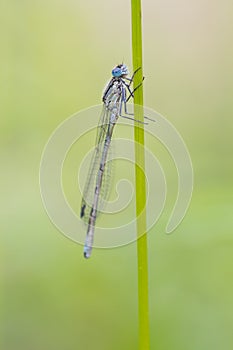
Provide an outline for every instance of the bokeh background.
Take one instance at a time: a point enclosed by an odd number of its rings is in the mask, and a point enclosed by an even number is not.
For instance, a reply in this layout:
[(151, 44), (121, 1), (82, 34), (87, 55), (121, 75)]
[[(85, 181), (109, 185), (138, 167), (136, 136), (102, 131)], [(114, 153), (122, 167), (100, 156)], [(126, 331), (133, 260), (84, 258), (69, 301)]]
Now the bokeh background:
[[(1, 152), (1, 229), (3, 278), (4, 286), (1, 316), (2, 350), (39, 349), (61, 350), (86, 349), (136, 349), (138, 341), (136, 243), (116, 249), (95, 250), (93, 258), (85, 262), (82, 256), (82, 247), (61, 235), (47, 217), (40, 198), (38, 173), (42, 151), (51, 133), (67, 117), (79, 110), (100, 103), (103, 88), (109, 78), (112, 67), (123, 60), (131, 67), (131, 34), (130, 3), (123, 0), (114, 1), (46, 0), (0, 1), (1, 63)], [(193, 163), (195, 180), (192, 202), (183, 222), (172, 235), (164, 235), (164, 227), (170, 212), (169, 202), (161, 219), (148, 235), (149, 257), (151, 348), (160, 350), (175, 349), (184, 350), (233, 349), (233, 292), (232, 273), (233, 269), (232, 208), (232, 106), (232, 69), (233, 47), (232, 2), (228, 0), (218, 1), (151, 0), (143, 3), (144, 71), (146, 78), (144, 86), (145, 104), (167, 117), (179, 131), (188, 146)], [(168, 179), (172, 179), (168, 166), (165, 170)], [(171, 181), (171, 193), (176, 196)]]

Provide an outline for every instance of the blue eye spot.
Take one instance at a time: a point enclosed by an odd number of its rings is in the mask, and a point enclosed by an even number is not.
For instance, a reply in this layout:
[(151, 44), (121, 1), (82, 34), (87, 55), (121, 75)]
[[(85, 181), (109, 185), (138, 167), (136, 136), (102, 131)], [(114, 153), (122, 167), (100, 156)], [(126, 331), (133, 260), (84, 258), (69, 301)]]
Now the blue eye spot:
[(112, 75), (115, 77), (120, 77), (122, 74), (122, 70), (118, 67), (114, 68), (112, 71)]

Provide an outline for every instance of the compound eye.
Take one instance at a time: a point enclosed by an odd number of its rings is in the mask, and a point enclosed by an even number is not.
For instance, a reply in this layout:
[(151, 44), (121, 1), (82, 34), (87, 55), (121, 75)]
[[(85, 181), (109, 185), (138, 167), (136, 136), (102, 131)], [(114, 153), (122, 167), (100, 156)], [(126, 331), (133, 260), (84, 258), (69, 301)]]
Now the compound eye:
[(115, 67), (112, 71), (113, 78), (114, 77), (120, 77), (122, 75), (122, 71), (120, 67), (119, 66)]

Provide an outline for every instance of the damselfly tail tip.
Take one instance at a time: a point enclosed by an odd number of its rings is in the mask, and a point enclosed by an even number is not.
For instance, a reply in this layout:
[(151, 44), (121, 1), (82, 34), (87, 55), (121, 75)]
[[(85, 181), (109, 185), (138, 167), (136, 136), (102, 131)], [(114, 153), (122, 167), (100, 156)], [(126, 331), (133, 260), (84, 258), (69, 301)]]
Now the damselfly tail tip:
[(89, 259), (91, 255), (91, 251), (90, 247), (84, 247), (84, 251), (83, 254), (85, 259)]
[(84, 252), (84, 258), (86, 259), (90, 258), (90, 255), (86, 252)]

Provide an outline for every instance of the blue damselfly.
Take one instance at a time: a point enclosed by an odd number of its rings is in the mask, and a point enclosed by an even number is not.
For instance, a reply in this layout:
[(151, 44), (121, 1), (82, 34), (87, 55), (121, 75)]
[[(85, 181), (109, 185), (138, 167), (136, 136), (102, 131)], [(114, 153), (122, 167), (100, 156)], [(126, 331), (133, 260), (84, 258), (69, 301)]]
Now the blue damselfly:
[[(130, 119), (135, 121), (135, 119), (130, 117), (131, 114), (127, 112), (127, 103), (129, 99), (134, 97), (134, 92), (142, 83), (132, 90), (131, 86), (134, 76), (140, 68), (137, 69), (133, 74), (131, 78), (127, 77), (129, 73), (127, 66), (123, 64), (118, 64), (112, 71), (112, 78), (106, 88), (103, 95), (103, 107), (98, 127), (95, 149), (90, 166), (82, 198), (80, 217), (88, 224), (84, 250), (84, 257), (88, 259), (91, 255), (94, 237), (94, 232), (96, 220), (99, 210), (99, 204), (100, 200), (106, 199), (107, 193), (108, 178), (105, 182), (104, 179), (108, 176), (107, 167), (107, 159), (112, 136), (114, 127), (119, 117)], [(147, 124), (138, 120), (137, 122)], [(124, 106), (124, 115), (122, 110)]]

